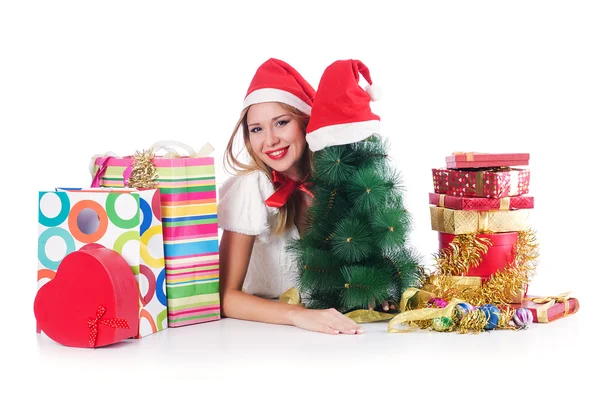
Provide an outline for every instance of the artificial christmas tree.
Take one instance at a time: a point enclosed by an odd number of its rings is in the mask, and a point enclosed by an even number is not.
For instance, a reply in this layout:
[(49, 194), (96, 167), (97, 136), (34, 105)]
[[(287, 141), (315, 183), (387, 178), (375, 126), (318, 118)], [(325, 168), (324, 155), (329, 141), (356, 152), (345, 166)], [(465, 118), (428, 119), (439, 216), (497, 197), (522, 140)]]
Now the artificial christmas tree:
[[(380, 117), (371, 112), (370, 102), (378, 96), (366, 66), (358, 60), (344, 60), (335, 62), (326, 69), (321, 79), (314, 101), (311, 118), (307, 130), (307, 142), (314, 155), (312, 182), (313, 202), (307, 213), (309, 227), (304, 236), (291, 244), (290, 249), (295, 256), (299, 267), (299, 289), (307, 308), (335, 308), (343, 312), (370, 308), (395, 310), (405, 289), (421, 285), (423, 273), (417, 253), (408, 246), (408, 235), (411, 229), (411, 217), (404, 207), (400, 174), (389, 161), (387, 140), (378, 134)], [(361, 74), (369, 84), (364, 91), (358, 84)]]

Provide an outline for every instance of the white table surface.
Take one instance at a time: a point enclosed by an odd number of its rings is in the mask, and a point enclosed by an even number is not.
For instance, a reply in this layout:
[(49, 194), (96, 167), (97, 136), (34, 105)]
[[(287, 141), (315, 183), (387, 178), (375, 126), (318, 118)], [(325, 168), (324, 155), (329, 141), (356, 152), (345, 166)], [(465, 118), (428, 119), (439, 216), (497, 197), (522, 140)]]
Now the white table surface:
[(387, 322), (364, 324), (365, 333), (361, 335), (325, 335), (291, 327), (230, 319), (164, 330), (140, 340), (129, 340), (107, 347), (95, 349), (67, 348), (56, 343), (43, 334), (20, 332), (22, 349), (11, 348), (12, 358), (8, 361), (7, 382), (27, 391), (50, 391), (64, 395), (102, 395), (107, 389), (118, 389), (121, 394), (154, 395), (180, 393), (198, 396), (209, 390), (219, 393), (259, 391), (263, 395), (281, 395), (315, 393), (345, 393), (381, 391), (399, 396), (408, 392), (441, 395), (465, 395), (465, 387), (494, 395), (501, 392), (521, 396), (527, 391), (540, 395), (552, 395), (567, 392), (577, 395), (597, 378), (591, 367), (597, 366), (598, 353), (595, 320), (591, 315), (592, 307), (584, 307), (575, 315), (546, 324), (535, 324), (526, 331), (494, 331), (473, 335), (424, 331), (405, 333), (387, 333)]

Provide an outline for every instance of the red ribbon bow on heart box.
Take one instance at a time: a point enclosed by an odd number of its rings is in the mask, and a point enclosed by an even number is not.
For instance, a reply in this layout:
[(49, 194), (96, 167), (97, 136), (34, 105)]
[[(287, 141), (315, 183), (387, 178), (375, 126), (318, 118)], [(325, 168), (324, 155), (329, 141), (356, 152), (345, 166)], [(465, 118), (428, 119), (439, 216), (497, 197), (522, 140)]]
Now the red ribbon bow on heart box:
[(126, 319), (101, 319), (104, 315), (106, 313), (106, 309), (101, 305), (99, 305), (96, 314), (96, 318), (87, 320), (88, 327), (90, 328), (90, 334), (89, 343), (91, 348), (95, 346), (98, 334), (98, 324), (100, 324), (114, 328), (120, 328), (129, 329), (129, 325)]

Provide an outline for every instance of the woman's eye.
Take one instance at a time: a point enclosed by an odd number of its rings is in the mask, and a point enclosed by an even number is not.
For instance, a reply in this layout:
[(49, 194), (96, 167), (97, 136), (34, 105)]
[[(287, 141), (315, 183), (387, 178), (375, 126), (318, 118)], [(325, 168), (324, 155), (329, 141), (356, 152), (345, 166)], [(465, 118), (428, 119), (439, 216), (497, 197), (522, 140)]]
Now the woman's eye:
[(283, 126), (287, 124), (288, 122), (289, 124), (289, 120), (280, 120), (278, 121), (277, 121), (276, 125), (279, 126)]
[(254, 133), (262, 131), (261, 130), (261, 128), (260, 127), (256, 127), (254, 128), (253, 128), (249, 131), (253, 133)]

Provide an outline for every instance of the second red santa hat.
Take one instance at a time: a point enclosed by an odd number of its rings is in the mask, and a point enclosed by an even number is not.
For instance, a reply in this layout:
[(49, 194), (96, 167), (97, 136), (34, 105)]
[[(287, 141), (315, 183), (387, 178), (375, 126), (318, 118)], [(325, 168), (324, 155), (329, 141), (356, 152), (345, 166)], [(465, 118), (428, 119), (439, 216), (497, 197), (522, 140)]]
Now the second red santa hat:
[[(322, 76), (313, 102), (312, 113), (307, 129), (306, 139), (310, 149), (315, 152), (330, 146), (341, 145), (360, 141), (374, 134), (379, 132), (380, 117), (371, 112), (370, 102), (379, 99), (380, 95), (378, 87), (373, 85), (369, 70), (360, 60), (339, 60), (327, 67)], [(370, 84), (364, 89), (359, 86), (360, 75)]]

